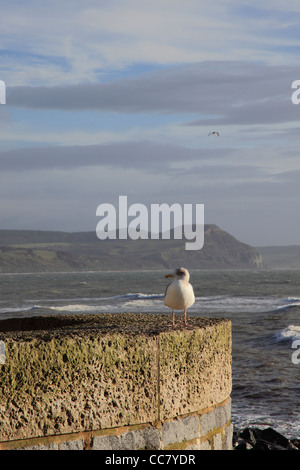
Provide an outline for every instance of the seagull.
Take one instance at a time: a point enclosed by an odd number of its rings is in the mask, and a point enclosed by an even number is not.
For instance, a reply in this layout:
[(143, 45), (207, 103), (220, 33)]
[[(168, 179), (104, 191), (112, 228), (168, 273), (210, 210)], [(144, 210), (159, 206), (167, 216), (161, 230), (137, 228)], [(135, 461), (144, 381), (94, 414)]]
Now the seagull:
[(219, 136), (220, 135), (219, 132), (215, 131), (211, 132), (207, 135), (209, 136), (210, 135), (215, 135)]
[(164, 299), (164, 304), (172, 309), (172, 325), (175, 326), (175, 317), (174, 310), (184, 310), (184, 322), (185, 326), (189, 326), (187, 322), (186, 313), (187, 308), (194, 304), (195, 298), (193, 288), (191, 284), (189, 283), (190, 275), (187, 269), (183, 267), (176, 269), (174, 273), (166, 274), (165, 278), (173, 277), (175, 279), (167, 286)]

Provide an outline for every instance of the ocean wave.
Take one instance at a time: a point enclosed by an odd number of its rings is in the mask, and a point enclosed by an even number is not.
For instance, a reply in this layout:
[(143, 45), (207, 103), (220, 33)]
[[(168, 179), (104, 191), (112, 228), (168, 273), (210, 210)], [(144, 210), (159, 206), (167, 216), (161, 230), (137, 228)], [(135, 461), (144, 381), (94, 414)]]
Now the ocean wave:
[(283, 304), (278, 306), (276, 309), (276, 311), (280, 311), (289, 309), (293, 308), (298, 307), (300, 306), (300, 299), (296, 297), (288, 297), (287, 299), (283, 299)]
[(106, 301), (124, 299), (149, 299), (162, 298), (165, 296), (162, 294), (154, 294), (132, 293), (128, 293), (126, 294), (122, 294), (110, 296), (90, 297), (92, 296), (86, 297), (67, 298), (59, 297), (61, 298), (43, 299), (30, 299), (24, 300), (24, 303), (33, 303), (37, 302), (41, 303), (45, 302), (46, 303), (71, 302), (75, 301), (79, 302), (87, 302)]
[(104, 306), (95, 305), (77, 304), (67, 304), (69, 305), (51, 306), (47, 307), (48, 310), (57, 312), (66, 313), (95, 313), (103, 311), (107, 312), (111, 310), (111, 308), (107, 304)]
[(137, 293), (132, 293), (128, 292), (130, 293), (116, 295), (112, 296), (102, 297), (97, 297), (83, 298), (80, 300), (99, 301), (112, 301), (110, 300), (116, 301), (124, 299), (133, 300), (139, 300), (156, 299), (160, 299), (164, 297), (164, 295), (155, 293), (151, 294)]
[(121, 313), (125, 311), (138, 312), (146, 311), (149, 312), (154, 311), (156, 312), (162, 309), (163, 303), (156, 298), (144, 298), (142, 299), (136, 298), (132, 299), (121, 302), (109, 303), (92, 305), (84, 304), (70, 304), (53, 306), (45, 307), (51, 311), (66, 313), (115, 313), (119, 312)]
[(288, 297), (287, 300), (291, 302), (299, 302), (300, 304), (300, 297)]
[(280, 419), (279, 417), (274, 418), (268, 414), (265, 414), (265, 410), (261, 409), (261, 414), (259, 414), (259, 411), (255, 411), (250, 408), (249, 410), (245, 410), (245, 408), (237, 408), (236, 410), (233, 404), (232, 411), (231, 421), (236, 431), (237, 430), (242, 430), (249, 427), (252, 427), (260, 429), (272, 428), (286, 437), (290, 439), (297, 438), (299, 437), (299, 420), (295, 417), (293, 422), (293, 420)]
[(117, 296), (115, 296), (115, 299), (120, 298), (124, 298), (140, 300), (156, 299), (160, 299), (164, 298), (164, 295), (162, 294), (158, 294), (152, 293), (154, 294), (133, 293), (128, 293), (123, 295)]
[(86, 305), (80, 304), (70, 304), (70, 305), (52, 306), (46, 307), (50, 310), (54, 310), (55, 311), (59, 310), (62, 311), (66, 310), (67, 311), (71, 310), (75, 312), (78, 311), (79, 311), (87, 310), (92, 307)]
[(273, 311), (274, 312), (278, 312), (288, 310), (293, 308), (298, 307), (300, 306), (300, 304), (288, 304), (286, 305), (278, 306), (276, 309), (271, 311), (271, 312)]
[(4, 308), (0, 308), (0, 315), (3, 314), (9, 313), (9, 314), (21, 312), (28, 311), (32, 310), (33, 307), (2, 307)]
[[(67, 313), (84, 313), (123, 312), (129, 310), (133, 312), (151, 312), (156, 313), (166, 308), (163, 302), (164, 294), (158, 293), (129, 292), (122, 294), (109, 296), (68, 298), (52, 299), (30, 299), (24, 300), (23, 306), (13, 307), (0, 307), (0, 314), (7, 314), (12, 315), (19, 312), (27, 312), (32, 310), (35, 314), (40, 310), (44, 313), (45, 311)], [(240, 296), (221, 294), (223, 295), (202, 296), (197, 296), (195, 300), (195, 304), (189, 308), (190, 312), (205, 314), (224, 312), (232, 314), (237, 313), (280, 313), (287, 309), (295, 308), (300, 306), (300, 298), (294, 296), (282, 298), (278, 298), (270, 296)]]
[(276, 333), (275, 332), (274, 339), (278, 342), (280, 342), (289, 340), (300, 339), (300, 326), (294, 325), (288, 325), (287, 327)]
[(201, 297), (197, 297), (193, 309), (198, 308), (207, 313), (221, 311), (225, 313), (227, 312), (232, 313), (237, 312), (248, 313), (265, 313), (274, 311), (281, 306), (281, 300), (270, 297), (266, 297), (246, 296), (248, 297), (225, 295), (219, 295), (221, 296)]

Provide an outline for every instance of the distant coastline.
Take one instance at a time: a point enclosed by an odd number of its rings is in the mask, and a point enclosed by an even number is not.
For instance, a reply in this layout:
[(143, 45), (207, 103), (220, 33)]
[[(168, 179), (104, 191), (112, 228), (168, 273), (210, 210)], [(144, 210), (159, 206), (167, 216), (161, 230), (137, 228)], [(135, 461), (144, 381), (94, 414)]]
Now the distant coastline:
[(201, 250), (193, 251), (188, 251), (184, 249), (185, 239), (170, 239), (146, 240), (142, 239), (134, 240), (99, 240), (94, 232), (77, 232), (73, 233), (63, 232), (21, 230), (0, 230), (0, 273), (17, 272), (45, 272), (78, 271), (150, 270), (172, 268), (176, 265), (187, 266), (191, 269), (260, 269), (265, 267), (260, 253), (252, 247), (241, 242), (225, 231), (215, 225), (207, 224), (205, 228), (204, 246)]
[(24, 230), (0, 230), (0, 273), (35, 272), (106, 271), (150, 270), (158, 270), (168, 268), (174, 268), (174, 258), (180, 264), (188, 266), (192, 269), (300, 269), (300, 245), (280, 246), (266, 246), (252, 247), (241, 242), (225, 231), (215, 225), (205, 225), (205, 238), (204, 247), (197, 252), (189, 252), (184, 249), (185, 240), (150, 240), (114, 240), (99, 240), (94, 232), (75, 232)]
[(274, 246), (256, 247), (256, 250), (260, 253), (265, 264), (269, 269), (300, 269), (300, 245), (291, 245), (289, 246)]

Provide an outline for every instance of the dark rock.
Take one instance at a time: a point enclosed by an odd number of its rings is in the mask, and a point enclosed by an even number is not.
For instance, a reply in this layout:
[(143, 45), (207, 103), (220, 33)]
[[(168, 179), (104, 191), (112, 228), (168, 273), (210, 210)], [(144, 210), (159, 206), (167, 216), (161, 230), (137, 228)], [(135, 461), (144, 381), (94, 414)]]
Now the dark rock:
[(300, 439), (295, 439), (291, 440), (287, 438), (270, 427), (263, 430), (256, 428), (246, 428), (243, 430), (234, 432), (233, 439), (233, 450), (252, 450), (256, 451), (261, 450), (300, 450)]
[(234, 449), (235, 450), (241, 451), (248, 450), (249, 450), (253, 447), (248, 443), (247, 443), (241, 439), (239, 439), (236, 443)]
[(257, 451), (262, 450), (287, 450), (286, 448), (281, 446), (267, 441), (261, 440), (255, 444), (251, 450)]
[(252, 446), (256, 445), (261, 435), (262, 430), (255, 428), (246, 428), (240, 435), (240, 437), (250, 444)]
[(261, 439), (284, 448), (285, 449), (289, 450), (294, 449), (292, 450), (296, 449), (296, 448), (292, 442), (288, 439), (273, 429), (271, 428), (267, 428), (261, 432)]
[(300, 450), (300, 439), (291, 439), (291, 443), (299, 450)]

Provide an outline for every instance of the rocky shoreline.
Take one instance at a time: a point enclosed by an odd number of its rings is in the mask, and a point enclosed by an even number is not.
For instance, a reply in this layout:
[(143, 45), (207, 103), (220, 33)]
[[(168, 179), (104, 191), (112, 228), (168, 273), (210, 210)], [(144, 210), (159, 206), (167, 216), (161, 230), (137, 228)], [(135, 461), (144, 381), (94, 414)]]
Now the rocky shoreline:
[(233, 450), (243, 451), (246, 450), (255, 450), (253, 451), (262, 450), (300, 450), (300, 439), (289, 439), (284, 436), (275, 430), (269, 427), (265, 429), (253, 428), (246, 428), (242, 430), (235, 430), (233, 433)]

